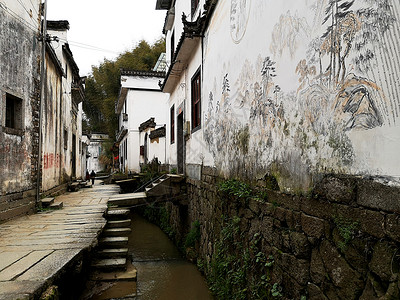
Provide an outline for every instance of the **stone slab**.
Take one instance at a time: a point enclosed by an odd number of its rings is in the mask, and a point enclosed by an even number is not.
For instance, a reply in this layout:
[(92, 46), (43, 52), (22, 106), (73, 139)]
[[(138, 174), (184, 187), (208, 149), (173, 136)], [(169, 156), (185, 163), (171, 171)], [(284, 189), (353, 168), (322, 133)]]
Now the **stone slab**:
[(104, 249), (97, 252), (97, 254), (99, 257), (108, 258), (120, 257), (127, 256), (128, 252), (128, 248), (115, 248), (111, 249)]
[(97, 269), (106, 270), (113, 270), (117, 269), (126, 268), (126, 262), (127, 262), (126, 258), (110, 258), (108, 259), (103, 259), (95, 261), (92, 263), (92, 267)]
[(0, 282), (0, 300), (6, 299), (8, 300), (13, 299), (31, 299), (30, 295), (35, 294), (41, 287), (43, 283), (36, 281), (8, 281), (6, 282)]
[(109, 201), (112, 200), (110, 201), (117, 199), (133, 199), (144, 198), (146, 197), (146, 193), (144, 192), (138, 192), (136, 193), (129, 193), (121, 195), (110, 197)]
[(108, 210), (106, 216), (106, 218), (124, 218), (129, 215), (130, 211), (127, 209), (118, 209), (114, 210)]
[(110, 237), (115, 236), (126, 236), (130, 234), (131, 233), (131, 229), (129, 228), (111, 228), (103, 231), (103, 235), (106, 236)]
[(123, 220), (109, 221), (107, 223), (107, 227), (110, 228), (114, 228), (125, 227), (130, 226), (131, 222), (131, 219), (125, 219), (127, 220)]
[(51, 209), (61, 209), (63, 206), (63, 202), (56, 202), (52, 204), (48, 207)]
[(19, 281), (47, 279), (57, 275), (63, 268), (81, 252), (81, 249), (73, 249), (69, 250), (59, 250), (55, 251), (35, 265), (23, 274), (15, 279)]
[(0, 281), (7, 281), (12, 280), (20, 275), (26, 271), (45, 257), (49, 255), (49, 254), (53, 252), (52, 250), (42, 250), (40, 251), (34, 251), (32, 252), (28, 255), (11, 265), (2, 271), (0, 273)]
[(15, 252), (1, 252), (0, 255), (0, 271), (1, 271), (17, 261), (29, 254), (32, 251), (19, 251)]
[(42, 205), (43, 207), (47, 207), (54, 203), (54, 197), (47, 197), (49, 198), (45, 198), (41, 200)]
[(109, 246), (118, 247), (127, 245), (128, 241), (128, 237), (107, 237), (99, 240), (99, 244), (103, 246)]
[(123, 272), (103, 273), (99, 272), (91, 274), (90, 280), (99, 281), (111, 282), (118, 281), (137, 281), (137, 271), (135, 267), (131, 264), (127, 264), (127, 270)]

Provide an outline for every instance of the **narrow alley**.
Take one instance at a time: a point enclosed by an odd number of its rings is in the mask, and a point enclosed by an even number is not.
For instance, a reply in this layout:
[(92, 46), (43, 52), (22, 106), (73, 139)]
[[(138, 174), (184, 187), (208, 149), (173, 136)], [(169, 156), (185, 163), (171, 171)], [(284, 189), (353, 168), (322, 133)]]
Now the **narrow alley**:
[[(107, 200), (113, 194), (118, 193), (118, 186), (112, 185), (103, 185), (95, 184), (92, 188), (80, 190), (74, 193), (67, 193), (57, 197), (57, 201), (63, 201), (63, 208), (59, 210), (41, 212), (37, 214), (21, 217), (0, 225), (0, 299), (37, 299), (49, 287), (57, 282), (62, 274), (68, 272), (68, 276), (72, 281), (74, 276), (78, 276), (81, 269), (89, 252), (97, 243), (97, 239), (106, 223), (103, 215), (107, 208)], [(75, 289), (71, 284), (67, 289)]]

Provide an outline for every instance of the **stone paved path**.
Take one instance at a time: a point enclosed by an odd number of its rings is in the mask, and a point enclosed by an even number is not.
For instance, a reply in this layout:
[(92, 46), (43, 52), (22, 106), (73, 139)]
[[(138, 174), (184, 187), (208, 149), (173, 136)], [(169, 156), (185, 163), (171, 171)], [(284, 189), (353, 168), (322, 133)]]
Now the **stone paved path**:
[(60, 210), (44, 212), (19, 218), (0, 225), (0, 299), (33, 299), (42, 293), (59, 275), (68, 264), (77, 259), (85, 251), (96, 245), (98, 237), (106, 223), (103, 214), (107, 207), (107, 202), (109, 197), (118, 193), (119, 187), (115, 185), (98, 185), (73, 193), (69, 193), (56, 197), (57, 202), (62, 201), (65, 207)]

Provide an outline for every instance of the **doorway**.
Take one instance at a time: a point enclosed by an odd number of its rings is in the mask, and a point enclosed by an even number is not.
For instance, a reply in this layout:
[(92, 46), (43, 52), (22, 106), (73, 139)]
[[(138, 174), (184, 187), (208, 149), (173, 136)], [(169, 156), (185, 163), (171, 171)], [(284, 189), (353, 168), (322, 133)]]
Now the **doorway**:
[(74, 133), (72, 136), (72, 177), (75, 178), (76, 178), (76, 136)]
[(183, 122), (183, 112), (178, 115), (177, 122), (177, 157), (178, 173), (183, 175), (184, 171), (184, 141)]

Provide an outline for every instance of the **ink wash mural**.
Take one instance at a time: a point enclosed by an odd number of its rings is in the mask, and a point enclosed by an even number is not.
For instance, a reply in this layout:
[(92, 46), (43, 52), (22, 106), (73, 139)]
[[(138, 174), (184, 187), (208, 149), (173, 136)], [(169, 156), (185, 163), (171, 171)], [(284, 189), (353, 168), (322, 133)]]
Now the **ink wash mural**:
[(210, 24), (205, 46), (207, 50), (204, 60), (204, 80), (203, 101), (204, 139), (218, 169), (227, 176), (260, 178), (266, 174), (274, 175), (282, 186), (289, 190), (306, 189), (317, 175), (331, 172), (359, 175), (379, 175), (396, 180), (400, 175), (400, 117), (400, 2), (393, 0), (352, 0), (285, 1), (280, 2), (260, 0), (227, 0), (219, 2), (215, 14), (217, 18), (221, 18), (222, 11), (230, 7), (230, 15), (216, 25)]

